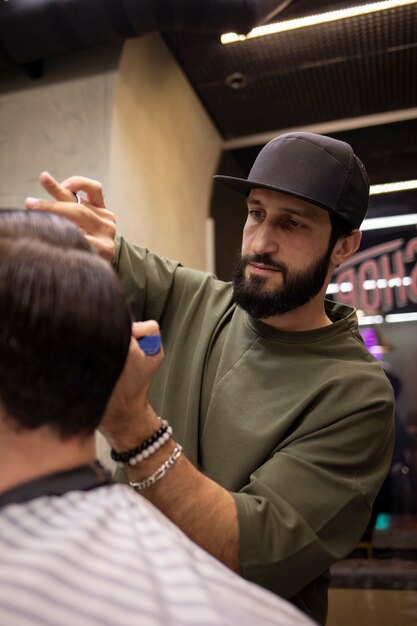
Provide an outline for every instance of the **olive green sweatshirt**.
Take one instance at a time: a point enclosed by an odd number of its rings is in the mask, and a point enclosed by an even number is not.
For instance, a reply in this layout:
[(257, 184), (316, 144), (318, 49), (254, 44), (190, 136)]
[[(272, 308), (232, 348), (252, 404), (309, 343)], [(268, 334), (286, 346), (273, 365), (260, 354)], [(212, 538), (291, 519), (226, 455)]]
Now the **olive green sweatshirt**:
[(233, 493), (238, 513), (241, 567), (245, 577), (288, 599), (322, 624), (326, 620), (328, 575), (329, 566), (352, 551), (367, 525), (373, 501), (390, 466), (393, 441), (393, 396), (391, 387), (380, 365), (369, 353), (359, 335), (356, 313), (348, 307), (326, 301), (327, 313), (334, 323), (316, 330), (293, 332), (279, 331), (251, 317), (232, 302), (232, 287), (209, 274), (184, 268), (178, 263), (167, 260), (118, 238), (115, 264), (136, 320), (155, 319), (160, 323), (166, 358), (153, 384), (150, 398), (155, 410), (172, 424), (176, 440), (182, 444), (189, 459), (208, 476)]

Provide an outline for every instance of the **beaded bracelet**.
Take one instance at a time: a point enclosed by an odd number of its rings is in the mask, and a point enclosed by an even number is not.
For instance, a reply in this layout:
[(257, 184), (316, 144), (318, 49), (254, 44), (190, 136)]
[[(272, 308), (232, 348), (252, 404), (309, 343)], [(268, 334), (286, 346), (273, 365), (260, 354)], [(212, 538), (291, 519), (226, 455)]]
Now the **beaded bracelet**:
[(122, 466), (128, 463), (132, 466), (146, 459), (154, 453), (172, 437), (172, 427), (168, 424), (167, 420), (161, 420), (161, 427), (156, 432), (143, 442), (133, 449), (122, 453), (118, 453), (112, 447), (110, 454), (112, 459), (120, 465)]
[(129, 481), (130, 486), (134, 488), (137, 491), (141, 491), (151, 486), (164, 477), (168, 470), (173, 467), (177, 459), (181, 456), (182, 450), (182, 446), (179, 444), (177, 444), (174, 449), (172, 453), (166, 461), (150, 476), (144, 480), (139, 482), (133, 482)]

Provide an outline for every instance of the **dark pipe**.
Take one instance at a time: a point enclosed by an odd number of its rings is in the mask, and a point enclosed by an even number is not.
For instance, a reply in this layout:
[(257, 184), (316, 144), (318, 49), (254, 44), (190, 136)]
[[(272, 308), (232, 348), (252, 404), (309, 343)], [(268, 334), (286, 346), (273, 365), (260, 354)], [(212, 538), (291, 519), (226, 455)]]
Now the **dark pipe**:
[(139, 36), (154, 31), (169, 31), (176, 30), (221, 33), (231, 31), (245, 33), (275, 11), (281, 3), (276, 0), (3, 0), (0, 4), (0, 53), (7, 62), (25, 64), (93, 46), (113, 40)]
[(277, 6), (270, 12), (264, 15), (258, 23), (260, 25), (266, 24), (276, 19), (280, 13), (282, 13), (289, 5), (293, 3), (293, 0), (281, 0), (278, 6)]

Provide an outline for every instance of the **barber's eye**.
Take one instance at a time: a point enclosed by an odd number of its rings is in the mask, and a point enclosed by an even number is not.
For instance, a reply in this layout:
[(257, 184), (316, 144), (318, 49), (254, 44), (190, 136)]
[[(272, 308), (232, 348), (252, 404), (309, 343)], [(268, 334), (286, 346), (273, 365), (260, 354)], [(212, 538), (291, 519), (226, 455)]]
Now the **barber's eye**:
[(296, 220), (292, 219), (288, 219), (286, 223), (288, 226), (288, 227), (294, 229), (292, 230), (296, 230), (301, 229), (305, 227), (304, 224)]

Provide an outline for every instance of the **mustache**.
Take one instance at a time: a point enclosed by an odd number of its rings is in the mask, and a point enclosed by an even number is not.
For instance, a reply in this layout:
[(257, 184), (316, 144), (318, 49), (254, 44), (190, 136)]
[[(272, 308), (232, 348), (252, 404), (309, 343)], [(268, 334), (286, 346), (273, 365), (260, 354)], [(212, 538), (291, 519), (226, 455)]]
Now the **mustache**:
[(287, 269), (286, 265), (273, 260), (268, 253), (257, 255), (258, 254), (247, 255), (243, 255), (241, 258), (241, 263), (243, 268), (250, 263), (256, 263), (268, 266), (276, 270), (286, 273)]

